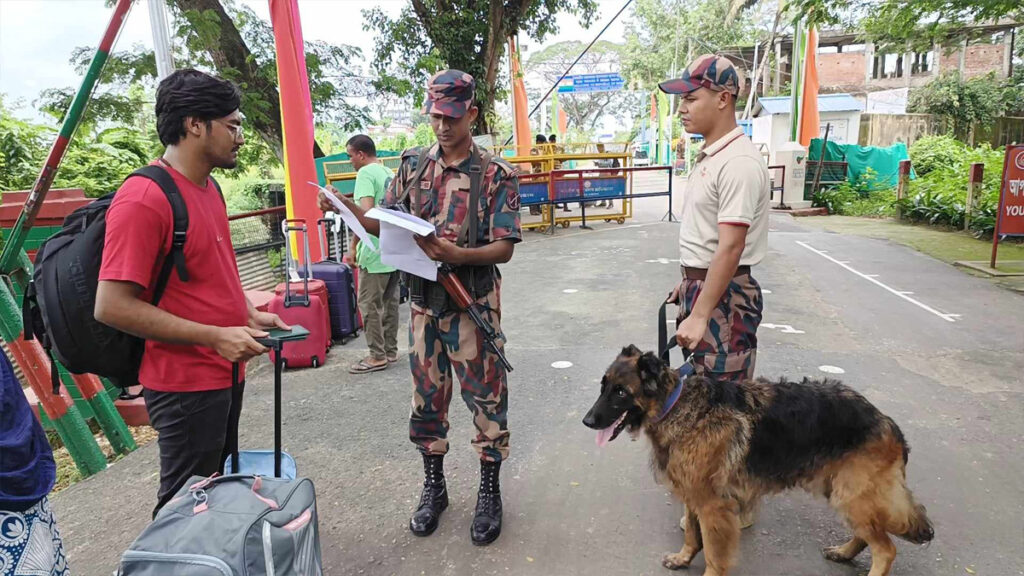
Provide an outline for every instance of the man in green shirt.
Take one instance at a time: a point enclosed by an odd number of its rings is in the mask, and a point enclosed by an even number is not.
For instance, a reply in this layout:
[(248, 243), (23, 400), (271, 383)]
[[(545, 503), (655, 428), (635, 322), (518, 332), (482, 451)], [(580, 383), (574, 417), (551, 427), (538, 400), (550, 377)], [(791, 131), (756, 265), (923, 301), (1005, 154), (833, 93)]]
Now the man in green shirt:
[[(373, 247), (359, 241), (358, 237), (353, 236), (352, 256), (359, 268), (358, 304), (363, 318), (365, 332), (370, 354), (350, 367), (350, 372), (357, 374), (382, 370), (398, 360), (397, 343), (399, 296), (399, 276), (394, 268), (382, 264), (379, 252), (379, 240), (373, 236)], [(346, 150), (357, 173), (353, 198), (365, 211), (380, 204), (393, 177), (392, 171), (377, 161), (375, 142), (368, 136), (360, 134), (352, 137), (346, 144)]]

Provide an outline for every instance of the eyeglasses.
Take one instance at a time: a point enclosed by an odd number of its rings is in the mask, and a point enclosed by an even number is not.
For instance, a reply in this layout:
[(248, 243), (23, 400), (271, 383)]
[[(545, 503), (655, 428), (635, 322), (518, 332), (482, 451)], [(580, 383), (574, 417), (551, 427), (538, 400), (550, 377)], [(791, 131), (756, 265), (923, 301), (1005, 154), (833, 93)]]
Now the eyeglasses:
[(231, 131), (233, 135), (236, 139), (241, 137), (243, 134), (243, 125), (240, 123), (236, 124), (232, 124), (220, 119), (214, 120), (221, 124)]

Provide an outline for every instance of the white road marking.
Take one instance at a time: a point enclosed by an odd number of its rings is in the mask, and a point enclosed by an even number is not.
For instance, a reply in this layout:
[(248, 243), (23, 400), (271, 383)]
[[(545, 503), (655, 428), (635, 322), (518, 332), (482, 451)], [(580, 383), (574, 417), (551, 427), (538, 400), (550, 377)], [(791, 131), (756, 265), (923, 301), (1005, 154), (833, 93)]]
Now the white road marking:
[(567, 361), (556, 361), (551, 364), (552, 367), (558, 369), (564, 369), (572, 367), (574, 363)]
[(851, 272), (861, 277), (895, 295), (949, 322), (954, 322), (959, 315), (943, 313), (909, 296), (905, 293), (892, 288), (876, 279), (877, 275), (864, 274), (826, 254), (826, 251), (819, 250), (802, 241), (796, 241), (797, 244), (841, 266)]
[(576, 289), (566, 289), (562, 291), (564, 292), (562, 293), (571, 294), (576, 293), (579, 291)]
[(669, 264), (673, 263), (673, 260), (666, 258), (659, 258), (657, 259), (650, 259), (645, 261), (645, 263), (650, 263)]
[(844, 374), (845, 370), (841, 368), (836, 366), (827, 365), (823, 365), (818, 367), (819, 370), (826, 373), (835, 374)]
[(762, 293), (765, 294), (770, 294), (773, 292), (770, 290), (766, 289), (762, 289)]
[(794, 329), (791, 325), (784, 324), (762, 323), (758, 326), (765, 328), (772, 329), (779, 329), (780, 333), (795, 334), (804, 334), (806, 331)]

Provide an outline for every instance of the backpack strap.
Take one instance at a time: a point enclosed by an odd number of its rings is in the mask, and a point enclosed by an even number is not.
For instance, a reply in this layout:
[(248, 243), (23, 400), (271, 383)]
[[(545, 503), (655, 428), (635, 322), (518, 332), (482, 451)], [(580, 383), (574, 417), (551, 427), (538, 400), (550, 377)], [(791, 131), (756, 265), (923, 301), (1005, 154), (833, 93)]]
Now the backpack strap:
[[(173, 220), (172, 243), (159, 274), (155, 285), (152, 305), (157, 305), (162, 297), (168, 283), (172, 270), (176, 270), (181, 281), (187, 282), (189, 277), (185, 264), (184, 249), (189, 223), (189, 218), (185, 201), (171, 175), (162, 167), (155, 165), (149, 165), (135, 171), (129, 177), (137, 176), (147, 178), (155, 182), (165, 194), (171, 207)], [(214, 184), (220, 194), (219, 185), (214, 181)]]
[(212, 175), (208, 177), (210, 181), (214, 186), (221, 198), (222, 202), (226, 205), (226, 200), (224, 196), (223, 192), (218, 182), (214, 179)]
[(488, 152), (480, 150), (474, 143), (469, 169), (470, 173), (470, 185), (469, 204), (466, 216), (459, 233), (458, 244), (472, 248), (477, 247), (479, 219), (478, 215), (481, 191), (482, 178), (491, 162), (492, 157)]
[[(398, 200), (398, 204), (404, 204), (409, 200), (411, 192), (418, 187), (418, 183), (426, 168), (426, 163), (425, 161), (431, 147), (426, 145), (421, 150), (418, 156), (417, 167), (412, 179), (406, 182), (402, 193)], [(412, 199), (411, 213), (419, 218), (419, 209), (420, 205), (418, 192)]]

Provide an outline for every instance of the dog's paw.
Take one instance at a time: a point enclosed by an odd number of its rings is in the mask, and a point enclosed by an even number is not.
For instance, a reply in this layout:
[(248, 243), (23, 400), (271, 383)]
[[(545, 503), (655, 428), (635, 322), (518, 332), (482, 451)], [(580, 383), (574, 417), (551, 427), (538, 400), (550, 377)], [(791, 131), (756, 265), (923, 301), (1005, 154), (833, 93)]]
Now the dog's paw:
[(830, 546), (822, 549), (822, 553), (825, 559), (833, 562), (842, 563), (848, 562), (852, 559), (842, 553), (841, 546)]
[(692, 557), (688, 558), (679, 553), (671, 553), (665, 555), (662, 560), (662, 565), (666, 568), (673, 570), (688, 568)]

